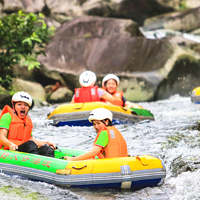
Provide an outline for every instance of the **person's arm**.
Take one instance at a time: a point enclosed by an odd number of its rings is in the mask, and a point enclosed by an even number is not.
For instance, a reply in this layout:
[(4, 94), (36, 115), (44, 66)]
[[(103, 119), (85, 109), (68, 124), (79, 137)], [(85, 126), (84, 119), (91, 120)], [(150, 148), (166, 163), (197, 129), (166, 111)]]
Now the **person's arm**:
[(32, 136), (31, 135), (30, 140), (33, 140), (37, 145), (38, 146), (44, 146), (46, 144), (54, 149), (56, 149), (56, 145), (54, 143), (47, 141), (42, 141), (35, 139), (34, 140)]
[(100, 153), (103, 147), (104, 149), (107, 145), (109, 141), (108, 136), (108, 134), (106, 130), (103, 130), (100, 134), (91, 151), (79, 156), (75, 157), (71, 157), (65, 156), (64, 159), (70, 161), (82, 160), (89, 159), (94, 157), (99, 153)]
[(134, 103), (132, 103), (128, 101), (125, 102), (125, 107), (130, 108), (135, 108), (144, 109), (142, 107)]
[(115, 101), (115, 99), (112, 95), (105, 91), (99, 88), (99, 90), (103, 92), (104, 94), (101, 95), (100, 99), (103, 99), (111, 103), (114, 103)]
[(74, 98), (74, 94), (71, 101), (71, 104), (74, 104), (75, 103)]
[(73, 157), (65, 156), (64, 159), (68, 161), (72, 161), (83, 160), (89, 159), (95, 156), (99, 153), (101, 152), (102, 148), (103, 147), (98, 146), (94, 146), (91, 151), (90, 151), (79, 156)]
[(7, 137), (9, 130), (10, 125), (12, 118), (11, 120), (11, 115), (8, 113), (7, 113), (3, 115), (0, 120), (0, 143), (5, 146), (8, 146), (10, 150), (14, 151), (19, 148), (18, 147), (16, 144), (15, 144), (11, 142), (7, 139)]
[(10, 150), (14, 151), (19, 148), (18, 147), (16, 144), (15, 144), (11, 142), (6, 138), (8, 133), (8, 130), (6, 129), (0, 128), (0, 143), (4, 145), (4, 146), (8, 146)]

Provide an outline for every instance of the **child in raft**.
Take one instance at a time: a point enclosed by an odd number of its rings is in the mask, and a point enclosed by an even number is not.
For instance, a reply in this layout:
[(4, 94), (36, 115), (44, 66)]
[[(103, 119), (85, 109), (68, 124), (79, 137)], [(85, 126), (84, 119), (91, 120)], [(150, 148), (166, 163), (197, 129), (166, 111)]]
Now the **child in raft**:
[(99, 86), (95, 86), (96, 78), (96, 76), (94, 72), (90, 71), (85, 71), (80, 75), (79, 80), (79, 82), (81, 86), (81, 88), (77, 88), (76, 87), (74, 96), (72, 98), (71, 103), (80, 103), (91, 102), (106, 101), (106, 102), (115, 103), (115, 98), (110, 94), (104, 90), (99, 88), (97, 87)]
[(118, 91), (117, 88), (119, 86), (120, 82), (119, 77), (114, 74), (109, 74), (105, 76), (102, 81), (102, 89), (103, 89), (110, 94), (115, 98), (115, 101), (113, 102), (108, 102), (103, 99), (100, 101), (102, 101), (113, 104), (114, 105), (130, 108), (138, 108), (142, 109), (142, 107), (134, 103), (132, 103), (126, 100), (126, 99), (123, 95), (123, 91)]
[(99, 159), (105, 158), (124, 157), (128, 156), (127, 146), (126, 142), (119, 130), (115, 128), (112, 124), (112, 122), (113, 114), (108, 110), (104, 108), (97, 108), (92, 111), (89, 116), (89, 121), (94, 124), (93, 125), (94, 129), (97, 131), (97, 135), (93, 144), (93, 146), (92, 150), (79, 156), (73, 157), (65, 156), (64, 159), (70, 161), (84, 160), (93, 158), (97, 155)]

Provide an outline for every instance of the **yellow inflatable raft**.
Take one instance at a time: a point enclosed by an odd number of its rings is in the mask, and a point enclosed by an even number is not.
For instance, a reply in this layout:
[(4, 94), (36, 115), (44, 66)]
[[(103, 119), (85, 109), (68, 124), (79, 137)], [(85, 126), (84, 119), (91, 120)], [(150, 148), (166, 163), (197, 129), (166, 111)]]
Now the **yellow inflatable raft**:
[(104, 103), (102, 102), (91, 102), (89, 103), (82, 103), (68, 104), (64, 104), (59, 106), (52, 112), (48, 114), (47, 118), (53, 120), (53, 125), (58, 126), (62, 126), (66, 125), (73, 126), (91, 126), (92, 124), (88, 121), (88, 117), (91, 111), (97, 108), (105, 108), (109, 110), (113, 113), (113, 124), (118, 124), (130, 122), (137, 122), (145, 120), (154, 120), (154, 118), (153, 114), (149, 111), (141, 107), (137, 106), (137, 108), (132, 108), (128, 109), (124, 107), (121, 107)]
[(200, 104), (200, 87), (196, 87), (198, 88), (194, 88), (191, 95), (191, 101), (196, 104)]

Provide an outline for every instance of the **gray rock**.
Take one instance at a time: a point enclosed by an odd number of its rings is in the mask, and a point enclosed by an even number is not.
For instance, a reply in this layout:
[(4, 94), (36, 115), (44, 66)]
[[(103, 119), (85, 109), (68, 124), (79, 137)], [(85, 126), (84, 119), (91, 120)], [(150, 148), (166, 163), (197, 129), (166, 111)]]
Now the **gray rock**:
[(145, 31), (149, 31), (159, 29), (171, 29), (175, 31), (182, 31), (187, 32), (192, 31), (200, 27), (200, 7), (192, 9), (188, 10), (178, 11), (172, 13), (162, 14), (162, 15), (147, 19), (145, 22), (144, 26), (141, 28)]
[[(159, 69), (173, 53), (173, 48), (167, 40), (148, 40), (142, 37), (131, 37), (131, 35), (137, 35), (138, 31), (137, 28), (129, 28), (135, 26), (133, 22), (131, 25), (130, 20), (107, 19), (96, 17), (87, 17), (87, 21), (85, 17), (71, 22), (63, 24), (56, 34), (53, 40), (47, 47), (45, 51), (47, 57), (39, 54), (38, 61), (41, 62), (45, 69), (49, 71), (58, 71), (64, 73), (78, 75), (85, 70), (91, 70), (98, 74), (115, 73), (126, 73), (140, 71), (149, 71)], [(133, 29), (137, 31), (129, 31)]]
[(12, 84), (13, 90), (18, 91), (24, 91), (29, 93), (32, 97), (35, 102), (35, 105), (40, 104), (40, 102), (44, 102), (46, 100), (45, 96), (46, 94), (44, 89), (41, 84), (34, 82), (26, 81), (21, 79), (15, 78), (17, 79), (13, 79)]
[(83, 10), (86, 15), (93, 15), (107, 17), (123, 18), (127, 19), (131, 19), (136, 22), (137, 22), (139, 26), (143, 25), (144, 20), (147, 18), (157, 15), (173, 11), (174, 9), (172, 8), (159, 3), (158, 1), (140, 0), (109, 0), (105, 1), (97, 0), (88, 0), (87, 2), (83, 4)]
[(49, 27), (53, 26), (57, 29), (58, 28), (62, 25), (61, 24), (55, 20), (51, 18), (45, 17), (44, 22), (45, 20), (46, 25)]
[(182, 96), (190, 96), (194, 88), (200, 86), (200, 78), (199, 80), (200, 72), (200, 64), (199, 60), (194, 58), (194, 57), (187, 55), (183, 55), (179, 56), (172, 69), (166, 78), (162, 80), (162, 81), (159, 85), (157, 91), (156, 91), (154, 96), (154, 100), (163, 99), (169, 98), (170, 96), (175, 94), (179, 94)]
[(1, 109), (6, 105), (10, 105), (11, 107), (11, 103), (12, 95), (8, 92), (10, 91), (8, 91), (0, 85), (0, 109)]
[(61, 23), (66, 22), (64, 21), (68, 21), (72, 19), (74, 18), (72, 17), (82, 16), (83, 14), (81, 6), (77, 2), (77, 0), (56, 0), (58, 1), (52, 0), (46, 0), (46, 5), (50, 11), (53, 18), (54, 18)]
[(50, 103), (60, 103), (67, 102), (71, 101), (73, 94), (73, 92), (67, 88), (66, 87), (62, 87), (58, 89), (50, 95), (50, 97), (46, 100)]
[(3, 9), (4, 12), (15, 12), (23, 9), (23, 5), (21, 1), (19, 0), (4, 0)]
[(134, 73), (121, 76), (119, 76), (120, 78), (120, 84), (118, 88), (120, 90), (124, 92), (124, 97), (130, 101), (136, 102), (143, 101), (152, 100), (155, 93), (160, 82), (161, 81), (163, 80), (163, 76), (157, 72), (155, 71), (151, 71), (153, 72), (139, 73)]
[(157, 0), (159, 3), (164, 5), (167, 6), (171, 7), (177, 10), (179, 9), (188, 8), (196, 8), (200, 6), (200, 0), (183, 0), (185, 1), (179, 0)]
[(4, 94), (0, 94), (0, 109), (1, 109), (6, 105), (12, 106), (11, 105), (11, 103), (12, 95), (11, 95), (8, 93)]
[(3, 9), (5, 12), (15, 12), (21, 10), (25, 11), (26, 12), (33, 12), (35, 13), (42, 12), (42, 10), (45, 5), (44, 0), (4, 0), (4, 4)]

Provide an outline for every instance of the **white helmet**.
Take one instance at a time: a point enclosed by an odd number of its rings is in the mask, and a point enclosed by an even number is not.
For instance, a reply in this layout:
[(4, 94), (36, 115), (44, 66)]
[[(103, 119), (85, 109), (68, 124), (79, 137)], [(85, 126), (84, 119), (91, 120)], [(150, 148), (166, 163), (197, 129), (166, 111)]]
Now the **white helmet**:
[(111, 79), (113, 79), (117, 82), (117, 86), (119, 86), (120, 81), (118, 77), (116, 75), (112, 74), (109, 74), (105, 76), (102, 81), (102, 87), (105, 88), (106, 86), (105, 87), (105, 82)]
[(23, 91), (15, 93), (12, 97), (12, 103), (15, 102), (21, 101), (27, 103), (31, 108), (32, 102), (32, 97), (26, 92)]
[(92, 121), (93, 120), (100, 120), (107, 119), (107, 118), (112, 122), (113, 115), (112, 112), (104, 108), (96, 108), (98, 109), (94, 109), (90, 114), (88, 119), (91, 123)]
[(96, 77), (95, 73), (94, 73), (91, 71), (86, 71), (82, 73), (79, 78), (80, 85), (83, 87), (87, 87), (92, 86), (94, 85), (96, 81)]

